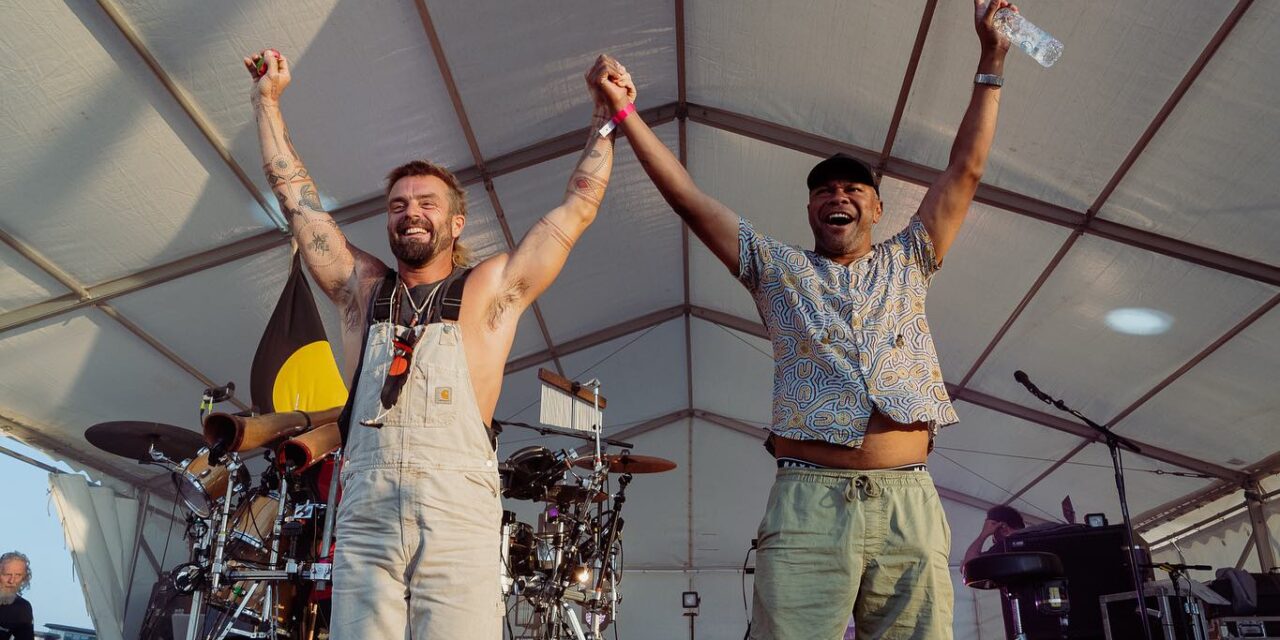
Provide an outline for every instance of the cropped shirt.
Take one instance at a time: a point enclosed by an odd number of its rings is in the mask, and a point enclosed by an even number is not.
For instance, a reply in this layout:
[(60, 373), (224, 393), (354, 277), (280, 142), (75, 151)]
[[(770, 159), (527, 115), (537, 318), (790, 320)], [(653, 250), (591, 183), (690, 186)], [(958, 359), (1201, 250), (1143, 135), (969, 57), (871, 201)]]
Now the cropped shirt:
[(940, 267), (930, 238), (919, 216), (915, 216), (900, 233), (874, 246), (870, 252), (847, 267), (808, 250), (798, 249), (759, 233), (744, 219), (739, 222), (739, 279), (751, 292), (772, 343), (775, 362), (771, 431), (779, 436), (802, 440), (818, 440), (854, 448), (862, 445), (872, 413), (877, 411), (902, 424), (926, 422), (932, 430), (959, 422), (947, 393), (925, 315), (925, 297), (931, 277)]

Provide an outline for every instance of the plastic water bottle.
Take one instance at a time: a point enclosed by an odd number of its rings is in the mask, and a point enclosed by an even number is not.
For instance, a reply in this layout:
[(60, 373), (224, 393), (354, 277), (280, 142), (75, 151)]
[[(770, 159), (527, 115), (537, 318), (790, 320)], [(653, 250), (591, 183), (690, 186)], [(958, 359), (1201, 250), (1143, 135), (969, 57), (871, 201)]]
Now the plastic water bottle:
[[(1061, 42), (1017, 13), (1005, 7), (998, 10), (994, 17), (994, 24), (999, 32), (1044, 67), (1048, 68), (1054, 64), (1062, 54), (1063, 46)], [(987, 2), (979, 10), (979, 16), (985, 14)]]
[(1017, 13), (1005, 8), (998, 10), (994, 18), (997, 29), (1013, 43), (1046, 68), (1052, 66), (1062, 54), (1063, 46), (1061, 42)]

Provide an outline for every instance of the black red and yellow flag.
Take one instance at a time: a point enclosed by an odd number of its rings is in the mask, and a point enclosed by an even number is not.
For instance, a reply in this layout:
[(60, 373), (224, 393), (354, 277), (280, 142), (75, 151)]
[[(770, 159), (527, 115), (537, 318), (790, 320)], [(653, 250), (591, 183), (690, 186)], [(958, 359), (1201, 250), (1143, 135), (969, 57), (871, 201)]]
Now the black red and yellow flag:
[(347, 398), (347, 391), (336, 362), (309, 284), (302, 271), (300, 255), (295, 251), (288, 279), (258, 346), (250, 373), (250, 392), (254, 411), (261, 414), (295, 410), (317, 411), (343, 405)]

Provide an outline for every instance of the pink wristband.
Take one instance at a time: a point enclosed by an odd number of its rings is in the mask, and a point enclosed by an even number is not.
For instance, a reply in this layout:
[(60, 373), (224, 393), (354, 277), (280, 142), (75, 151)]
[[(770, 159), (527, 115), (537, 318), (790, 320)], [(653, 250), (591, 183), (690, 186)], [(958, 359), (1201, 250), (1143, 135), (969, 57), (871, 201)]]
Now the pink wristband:
[(629, 103), (626, 107), (620, 110), (608, 121), (602, 125), (598, 132), (603, 137), (608, 135), (613, 132), (617, 125), (621, 123), (626, 117), (635, 112), (635, 107), (634, 103)]
[(620, 110), (613, 116), (611, 120), (615, 125), (621, 123), (626, 117), (635, 112), (635, 107), (634, 103), (629, 103), (626, 107)]

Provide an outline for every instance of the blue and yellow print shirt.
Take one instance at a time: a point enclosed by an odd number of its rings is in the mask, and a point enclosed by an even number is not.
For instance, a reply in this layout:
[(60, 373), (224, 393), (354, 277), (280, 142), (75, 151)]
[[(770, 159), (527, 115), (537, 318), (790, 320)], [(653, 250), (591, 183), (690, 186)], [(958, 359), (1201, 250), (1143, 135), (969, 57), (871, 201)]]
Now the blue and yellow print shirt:
[(739, 279), (752, 294), (772, 342), (775, 361), (772, 430), (777, 436), (802, 440), (819, 440), (855, 448), (862, 444), (872, 412), (879, 411), (898, 423), (927, 422), (933, 431), (959, 421), (947, 394), (925, 314), (925, 298), (931, 276), (939, 269), (931, 239), (919, 217), (914, 215), (905, 229), (847, 267), (809, 251), (787, 245), (757, 232), (744, 218), (739, 225)]

